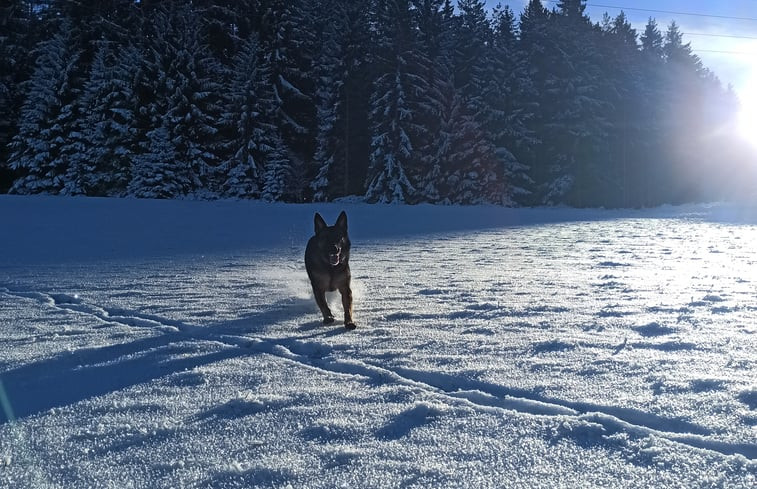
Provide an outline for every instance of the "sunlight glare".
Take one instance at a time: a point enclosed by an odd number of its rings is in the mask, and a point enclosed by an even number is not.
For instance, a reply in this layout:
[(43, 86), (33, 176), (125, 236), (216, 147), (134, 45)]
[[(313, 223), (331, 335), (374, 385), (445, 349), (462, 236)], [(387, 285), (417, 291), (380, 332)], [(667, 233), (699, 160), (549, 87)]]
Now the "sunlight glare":
[[(738, 117), (738, 130), (742, 138), (753, 145), (757, 147), (757, 88), (756, 83), (749, 83), (747, 86), (739, 95), (741, 106)], [(757, 77), (753, 77), (753, 81), (757, 82)]]

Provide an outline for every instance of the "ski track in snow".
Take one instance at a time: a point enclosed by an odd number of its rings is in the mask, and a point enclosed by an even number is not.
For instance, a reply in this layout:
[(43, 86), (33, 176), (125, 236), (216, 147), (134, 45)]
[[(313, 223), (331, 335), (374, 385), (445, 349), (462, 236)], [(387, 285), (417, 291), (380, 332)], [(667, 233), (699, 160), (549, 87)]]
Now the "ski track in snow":
[[(64, 311), (84, 313), (106, 323), (119, 324), (130, 327), (147, 327), (174, 337), (167, 342), (191, 340), (207, 342), (218, 342), (231, 347), (248, 348), (256, 352), (277, 356), (298, 363), (333, 373), (366, 377), (373, 382), (403, 384), (446, 394), (450, 402), (460, 399), (480, 408), (496, 408), (539, 416), (566, 416), (600, 425), (605, 433), (627, 432), (643, 436), (653, 435), (680, 443), (729, 455), (737, 454), (757, 460), (757, 443), (729, 443), (709, 440), (704, 436), (711, 433), (707, 428), (683, 421), (661, 417), (651, 413), (637, 410), (554, 399), (544, 399), (522, 390), (477, 382), (433, 372), (399, 368), (395, 370), (355, 360), (341, 361), (332, 359), (332, 348), (319, 342), (300, 338), (270, 339), (210, 332), (203, 328), (149, 314), (143, 314), (120, 309), (110, 309), (88, 304), (78, 297), (40, 292), (17, 292), (0, 288), (0, 294), (35, 299), (42, 303)], [(80, 360), (82, 369), (88, 367), (85, 354)]]
[[(155, 226), (148, 224), (145, 236), (132, 229), (133, 240), (156, 239), (155, 250), (139, 248), (140, 257), (122, 258), (121, 244), (112, 246), (112, 255), (82, 261), (73, 251), (59, 250), (61, 263), (44, 263), (30, 247), (29, 257), (11, 246), (0, 269), (0, 341), (7, 345), (1, 358), (0, 441), (19, 425), (51, 422), (74, 407), (172, 379), (174, 388), (193, 393), (205, 387), (205, 371), (246, 358), (271, 358), (299, 371), (334, 380), (332, 390), (355, 383), (396, 395), (403, 408), (373, 428), (373, 438), (382, 444), (401, 443), (410, 450), (412, 439), (448, 419), (448, 412), (472, 412), (484, 417), (537, 419), (546, 432), (532, 435), (573, 444), (580, 450), (604, 450), (630, 457), (631, 465), (646, 466), (662, 478), (675, 462), (659, 463), (661, 446), (675, 460), (701, 456), (729, 466), (727, 487), (738, 487), (757, 478), (757, 400), (755, 383), (757, 340), (757, 257), (750, 247), (757, 237), (757, 227), (717, 208), (701, 207), (630, 216), (609, 211), (516, 211), (519, 221), (502, 226), (498, 217), (469, 229), (464, 220), (445, 222), (446, 209), (432, 209), (441, 216), (417, 234), (406, 223), (390, 230), (403, 208), (387, 207), (385, 218), (373, 206), (349, 206), (357, 332), (320, 324), (301, 261), (313, 208), (272, 207), (266, 225), (279, 239), (242, 240), (239, 250), (226, 244), (198, 255), (195, 240), (182, 254), (166, 256)], [(182, 422), (198, 424), (288, 412), (296, 388), (282, 383), (279, 395), (233, 396), (188, 417)], [(213, 476), (190, 474), (184, 482), (273, 486), (315, 480), (270, 460), (252, 465), (232, 465)], [(359, 436), (359, 425), (337, 419), (299, 430), (298, 444), (325, 440), (345, 447), (323, 459), (324, 468), (341, 470), (355, 464), (367, 446), (348, 441)], [(115, 435), (102, 457), (174, 439), (176, 422), (166, 417), (154, 431)], [(426, 480), (449, 486), (448, 474), (405, 468), (407, 478), (392, 479), (388, 486), (412, 486)], [(167, 409), (147, 399), (128, 409), (149, 413)], [(13, 456), (0, 445), (0, 487), (4, 461), (11, 468)], [(168, 462), (161, 470), (170, 473), (185, 470), (185, 462)], [(266, 448), (272, 442), (250, 440), (245, 449)], [(302, 217), (304, 230), (292, 231), (290, 221)], [(100, 437), (69, 438), (75, 447)], [(332, 308), (338, 317), (342, 307), (332, 295)], [(76, 475), (63, 471), (62, 480), (76, 481)], [(166, 485), (145, 479), (136, 486)], [(17, 420), (8, 424), (9, 402)], [(348, 390), (342, 409), (352, 409)], [(204, 467), (201, 455), (189, 465)], [(377, 231), (365, 225), (372, 218)], [(44, 480), (29, 487), (47, 487)]]

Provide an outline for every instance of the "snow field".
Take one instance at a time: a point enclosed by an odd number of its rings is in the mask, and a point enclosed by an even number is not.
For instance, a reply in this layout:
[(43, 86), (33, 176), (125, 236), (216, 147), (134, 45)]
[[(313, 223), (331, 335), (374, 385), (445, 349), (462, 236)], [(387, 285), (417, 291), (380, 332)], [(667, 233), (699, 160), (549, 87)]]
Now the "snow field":
[[(294, 206), (231, 202), (166, 202), (2, 197), (0, 208), (10, 218), (9, 237), (0, 244), (0, 377), (13, 420), (0, 425), (0, 487), (752, 487), (757, 481), (756, 321), (754, 227), (749, 210), (721, 205), (634, 211), (608, 211), (343, 205)], [(350, 217), (357, 332), (345, 333), (341, 324), (323, 326), (310, 293), (301, 258), (316, 209), (331, 222), (343, 206)], [(80, 222), (76, 233), (59, 239), (54, 231), (71, 227)], [(339, 295), (332, 295), (333, 311), (340, 317)]]

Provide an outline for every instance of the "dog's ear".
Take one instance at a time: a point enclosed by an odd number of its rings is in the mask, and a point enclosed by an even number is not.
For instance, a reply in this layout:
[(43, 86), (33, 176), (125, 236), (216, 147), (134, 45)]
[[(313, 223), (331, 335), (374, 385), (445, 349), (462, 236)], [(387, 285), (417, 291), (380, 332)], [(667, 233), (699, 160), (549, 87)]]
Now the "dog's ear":
[(344, 230), (345, 232), (347, 229), (347, 216), (344, 210), (339, 215), (335, 224), (335, 226)]
[(320, 214), (316, 212), (314, 218), (314, 226), (315, 234), (319, 233), (326, 228), (327, 228), (327, 225), (325, 221)]

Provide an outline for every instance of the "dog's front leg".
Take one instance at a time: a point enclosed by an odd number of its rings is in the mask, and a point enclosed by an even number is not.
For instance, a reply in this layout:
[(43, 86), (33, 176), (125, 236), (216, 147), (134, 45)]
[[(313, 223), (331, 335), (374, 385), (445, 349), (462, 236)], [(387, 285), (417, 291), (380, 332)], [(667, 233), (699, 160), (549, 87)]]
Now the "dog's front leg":
[(324, 324), (330, 324), (334, 322), (334, 318), (332, 313), (328, 305), (325, 294), (325, 290), (320, 288), (313, 285), (313, 291), (316, 302), (323, 316), (323, 320)]
[(357, 328), (352, 318), (352, 292), (349, 283), (339, 288), (340, 293), (342, 298), (342, 303), (344, 311), (344, 323), (346, 328), (351, 330)]

